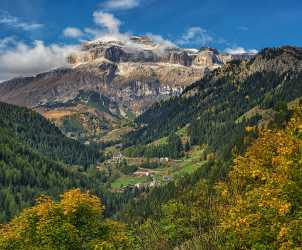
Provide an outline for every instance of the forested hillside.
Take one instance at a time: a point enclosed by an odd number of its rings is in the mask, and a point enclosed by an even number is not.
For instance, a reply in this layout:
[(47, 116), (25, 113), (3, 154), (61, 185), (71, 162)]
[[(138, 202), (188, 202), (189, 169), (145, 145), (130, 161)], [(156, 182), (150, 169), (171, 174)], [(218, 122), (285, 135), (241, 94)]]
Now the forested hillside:
[(100, 188), (101, 178), (98, 180), (87, 174), (82, 172), (77, 168), (69, 166), (50, 160), (41, 154), (36, 152), (27, 145), (23, 143), (8, 129), (0, 128), (0, 211), (0, 221), (4, 221), (10, 218), (19, 212), (21, 208), (27, 207), (32, 204), (37, 195), (46, 194), (56, 197), (65, 190), (75, 187), (81, 187), (96, 190)]
[(129, 145), (136, 144), (144, 144), (167, 135), (189, 124), (188, 133), (191, 144), (205, 144), (209, 146), (208, 150), (223, 158), (231, 158), (231, 150), (235, 147), (243, 152), (242, 138), (244, 134), (244, 130), (247, 125), (253, 126), (263, 119), (269, 121), (266, 116), (282, 115), (287, 113), (282, 110), (282, 105), (302, 96), (302, 49), (291, 47), (283, 47), (274, 49), (264, 49), (254, 58), (248, 61), (234, 61), (208, 75), (203, 79), (188, 87), (180, 97), (176, 97), (164, 102), (158, 103), (146, 112), (136, 119), (139, 129), (129, 134), (125, 139), (125, 143)]
[(96, 149), (85, 146), (76, 141), (67, 138), (52, 124), (38, 114), (27, 109), (1, 103), (0, 106), (0, 211), (0, 221), (5, 221), (18, 213), (22, 208), (30, 206), (38, 195), (47, 194), (56, 197), (65, 190), (75, 187), (79, 187), (92, 190), (100, 194), (103, 177), (101, 173), (97, 171), (92, 171), (84, 172), (82, 166), (74, 166), (66, 165), (66, 163), (86, 165), (87, 166), (94, 163), (101, 158), (101, 155)]
[(20, 142), (27, 144), (31, 148), (48, 157), (52, 160), (59, 161), (69, 164), (76, 164), (86, 166), (93, 164), (102, 159), (102, 155), (100, 154), (98, 149), (91, 146), (85, 146), (77, 141), (69, 139), (62, 134), (61, 131), (41, 115), (28, 109), (15, 106), (3, 103), (0, 103), (0, 127), (7, 129), (18, 138)]

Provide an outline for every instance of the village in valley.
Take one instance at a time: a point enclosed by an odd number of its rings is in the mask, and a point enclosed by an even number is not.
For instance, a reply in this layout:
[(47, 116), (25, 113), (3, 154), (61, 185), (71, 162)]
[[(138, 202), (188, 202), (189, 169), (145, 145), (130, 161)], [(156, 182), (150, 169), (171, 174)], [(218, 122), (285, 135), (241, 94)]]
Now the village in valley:
[(113, 192), (124, 192), (127, 190), (131, 190), (144, 189), (163, 185), (179, 177), (193, 172), (204, 164), (203, 155), (203, 147), (195, 147), (188, 152), (185, 156), (180, 159), (171, 159), (167, 157), (154, 158), (136, 157), (128, 157), (121, 152), (120, 147), (114, 147), (114, 152), (109, 153), (110, 157), (97, 168), (107, 175), (110, 180), (110, 187)]

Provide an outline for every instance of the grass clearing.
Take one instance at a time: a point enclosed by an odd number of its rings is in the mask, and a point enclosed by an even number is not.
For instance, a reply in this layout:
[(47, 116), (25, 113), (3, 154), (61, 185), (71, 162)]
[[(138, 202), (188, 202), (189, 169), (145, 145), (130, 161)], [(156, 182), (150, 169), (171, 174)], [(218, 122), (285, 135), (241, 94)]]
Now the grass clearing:
[(196, 170), (202, 166), (204, 162), (200, 163), (201, 162), (197, 163), (187, 162), (181, 166), (179, 170), (174, 172), (174, 176), (182, 176), (187, 174), (191, 174), (195, 172)]
[(149, 178), (145, 176), (141, 177), (129, 176), (122, 176), (114, 181), (111, 185), (111, 186), (113, 189), (117, 189), (125, 187), (132, 185), (136, 185), (135, 184), (148, 182)]

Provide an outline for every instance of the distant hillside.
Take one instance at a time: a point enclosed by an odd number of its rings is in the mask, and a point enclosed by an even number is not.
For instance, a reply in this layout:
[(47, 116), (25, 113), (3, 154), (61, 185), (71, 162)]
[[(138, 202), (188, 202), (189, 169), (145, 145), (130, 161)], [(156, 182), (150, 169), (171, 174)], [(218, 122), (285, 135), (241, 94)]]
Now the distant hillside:
[(77, 141), (65, 137), (60, 130), (41, 115), (28, 109), (15, 106), (3, 103), (0, 103), (0, 127), (8, 130), (21, 142), (28, 145), (33, 149), (55, 161), (60, 161), (67, 164), (75, 164), (87, 166), (91, 164), (95, 164), (98, 160), (102, 159), (102, 155), (100, 154), (98, 149), (92, 147), (83, 145)]

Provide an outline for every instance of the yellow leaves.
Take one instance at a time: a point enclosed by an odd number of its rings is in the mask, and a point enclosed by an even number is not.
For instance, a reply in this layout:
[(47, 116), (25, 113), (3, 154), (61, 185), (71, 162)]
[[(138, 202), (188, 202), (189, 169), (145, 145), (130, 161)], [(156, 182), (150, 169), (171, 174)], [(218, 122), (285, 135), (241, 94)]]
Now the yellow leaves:
[(279, 207), (278, 211), (280, 215), (284, 215), (288, 213), (291, 207), (291, 204), (289, 203), (284, 203), (286, 204), (281, 204)]
[(131, 249), (131, 241), (129, 241), (129, 235), (126, 234), (126, 227), (122, 224), (118, 222), (111, 220), (106, 220), (104, 224), (105, 226), (106, 227), (110, 229), (106, 238), (106, 240), (98, 240), (94, 241), (92, 245), (94, 246), (93, 249), (98, 250), (104, 250), (127, 249)]
[(270, 209), (272, 210), (271, 213), (275, 213), (273, 211), (277, 211), (277, 214), (275, 215), (283, 216), (287, 214), (290, 211), (291, 205), (289, 202), (285, 202), (273, 196), (271, 197), (267, 197), (262, 199), (258, 201), (258, 206), (263, 208)]
[[(264, 131), (261, 135), (243, 156), (239, 156), (234, 160), (233, 169), (229, 175), (228, 185), (220, 183), (217, 186), (219, 197), (223, 204), (220, 209), (221, 211), (221, 219), (220, 226), (224, 235), (230, 234), (234, 244), (247, 249), (251, 249), (256, 242), (261, 238), (267, 237), (268, 242), (261, 242), (265, 245), (273, 246), (271, 249), (294, 249), (293, 246), (297, 246), (295, 240), (300, 239), (302, 228), (302, 220), (299, 216), (302, 212), (301, 207), (292, 206), (302, 201), (300, 195), (302, 191), (300, 183), (302, 171), (301, 154), (300, 148), (302, 144), (302, 139), (294, 133), (301, 128), (301, 114), (291, 121), (287, 128), (279, 131)], [(246, 128), (247, 131), (252, 131), (252, 128)]]
[(225, 189), (221, 192), (221, 196), (225, 198), (226, 197), (228, 196), (228, 191), (229, 190)]
[(287, 228), (283, 226), (283, 228), (282, 226), (279, 232), (279, 235), (278, 235), (280, 239), (284, 238), (288, 232)]
[[(104, 221), (101, 217), (104, 207), (99, 198), (88, 193), (83, 193), (78, 189), (73, 189), (62, 195), (60, 202), (55, 202), (46, 196), (42, 196), (37, 200), (37, 204), (33, 207), (25, 210), (8, 224), (0, 228), (0, 249), (41, 249), (41, 246), (46, 249), (93, 249), (97, 247), (100, 249), (131, 249), (129, 238), (124, 225), (114, 221)], [(82, 244), (86, 244), (85, 248)]]
[(248, 225), (247, 220), (247, 218), (242, 218), (240, 219), (239, 220), (239, 224), (244, 225)]
[(256, 130), (256, 126), (247, 126), (246, 128), (245, 126), (245, 131), (249, 133), (252, 132), (254, 132)]
[(100, 201), (98, 197), (90, 195), (89, 193), (83, 193), (78, 189), (74, 189), (65, 193), (61, 196), (61, 200), (60, 202), (62, 205), (64, 210), (64, 214), (66, 215), (74, 213), (82, 206), (85, 206), (90, 209), (90, 211), (94, 214), (100, 214), (103, 212), (104, 208)]
[(253, 178), (260, 177), (262, 176), (262, 172), (258, 169), (254, 170), (252, 170), (251, 173), (251, 175)]
[(128, 238), (128, 237), (125, 233), (126, 229), (124, 225), (115, 221), (112, 220), (108, 220), (107, 219), (106, 224), (110, 229), (109, 241), (118, 243), (125, 242)]
[(54, 204), (50, 197), (48, 196), (43, 195), (41, 196), (36, 199), (37, 204), (36, 206), (32, 208), (38, 216), (42, 217), (43, 216), (47, 215), (50, 209)]
[(44, 195), (42, 195), (36, 199), (36, 202), (38, 205), (43, 204), (47, 204), (52, 203), (52, 199), (48, 196)]
[(282, 162), (282, 158), (281, 158), (278, 156), (274, 157), (272, 159), (272, 165), (276, 167), (277, 166), (281, 164)]

